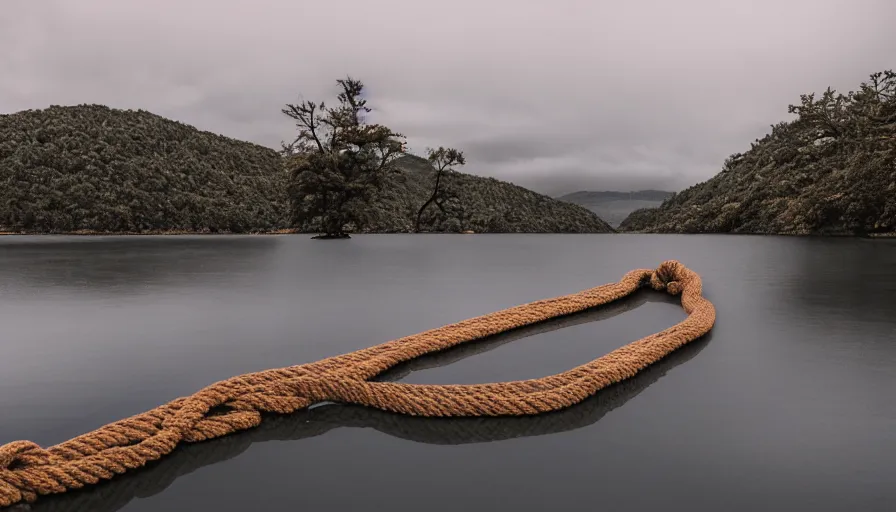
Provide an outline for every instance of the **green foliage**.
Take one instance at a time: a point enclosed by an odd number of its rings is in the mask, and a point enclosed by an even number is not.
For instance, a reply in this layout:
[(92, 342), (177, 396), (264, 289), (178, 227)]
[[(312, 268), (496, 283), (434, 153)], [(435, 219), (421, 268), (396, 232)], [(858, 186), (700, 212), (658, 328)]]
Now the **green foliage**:
[(270, 149), (207, 132), (142, 111), (116, 110), (95, 104), (70, 107), (53, 107), (0, 116), (0, 230), (39, 232), (71, 232), (80, 230), (106, 232), (182, 231), (235, 232), (262, 231), (285, 226), (286, 198), (284, 193), (286, 178), (279, 155)]
[(800, 105), (790, 105), (789, 111), (798, 116), (795, 120), (774, 125), (769, 134), (753, 143), (747, 152), (733, 155), (726, 160), (720, 173), (708, 181), (692, 186), (664, 202), (658, 209), (634, 211), (621, 225), (622, 230), (685, 233), (712, 232), (801, 234), (870, 234), (896, 231), (896, 73), (887, 71), (873, 74), (858, 90), (844, 95), (828, 89), (818, 99), (814, 94), (802, 95)]
[(404, 141), (401, 135), (382, 125), (368, 124), (363, 119), (364, 114), (370, 112), (363, 97), (363, 84), (357, 80), (346, 78), (337, 82), (342, 89), (338, 96), (338, 106), (334, 108), (308, 101), (295, 105), (289, 104), (281, 111), (295, 121), (299, 134), (291, 145), (284, 148), (290, 171), (289, 193), (293, 224), (320, 232), (330, 237), (344, 235), (348, 225), (364, 225), (371, 221), (367, 205), (381, 190), (387, 176), (395, 170), (391, 162), (403, 152)]

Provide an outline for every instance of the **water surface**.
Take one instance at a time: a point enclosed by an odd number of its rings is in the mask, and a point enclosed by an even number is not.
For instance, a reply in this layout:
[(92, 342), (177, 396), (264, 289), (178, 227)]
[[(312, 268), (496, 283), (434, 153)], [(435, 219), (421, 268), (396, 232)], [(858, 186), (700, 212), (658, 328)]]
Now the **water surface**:
[[(563, 412), (529, 418), (441, 420), (404, 417), (357, 407), (329, 405), (270, 420), (257, 430), (181, 449), (158, 464), (88, 490), (40, 500), (32, 510), (150, 511), (209, 510), (562, 510), (602, 508), (608, 510), (890, 510), (896, 497), (896, 403), (896, 243), (892, 241), (763, 237), (623, 235), (369, 235), (346, 241), (313, 241), (303, 237), (0, 237), (0, 410), (0, 443), (26, 438), (48, 446), (241, 373), (313, 361), (507, 307), (615, 281), (632, 268), (653, 268), (666, 259), (678, 259), (702, 275), (706, 296), (716, 305), (719, 320), (713, 332), (632, 379)], [(685, 315), (672, 297), (646, 291), (613, 306), (476, 343), (399, 367), (380, 378), (418, 383), (474, 383), (538, 377), (565, 370), (680, 321)]]

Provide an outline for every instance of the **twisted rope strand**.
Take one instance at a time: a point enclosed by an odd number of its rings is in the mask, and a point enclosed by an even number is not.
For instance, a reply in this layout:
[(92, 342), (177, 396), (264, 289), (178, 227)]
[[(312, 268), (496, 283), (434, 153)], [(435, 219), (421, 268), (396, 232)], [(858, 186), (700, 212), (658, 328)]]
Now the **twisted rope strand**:
[[(159, 462), (110, 482), (96, 486), (89, 492), (59, 494), (41, 499), (33, 510), (43, 512), (83, 511), (98, 512), (116, 512), (136, 497), (145, 498), (164, 492), (177, 479), (201, 468), (236, 458), (254, 444), (270, 441), (299, 441), (312, 438), (340, 428), (372, 428), (384, 434), (412, 442), (442, 445), (453, 445), (493, 442), (573, 431), (591, 425), (635, 397), (670, 371), (695, 357), (709, 342), (708, 336), (704, 336), (669, 355), (631, 378), (604, 389), (575, 406), (544, 414), (525, 416), (443, 418), (413, 417), (361, 406), (330, 404), (303, 410), (291, 415), (269, 415), (258, 428), (204, 443), (184, 444)], [(414, 371), (446, 366), (453, 362), (541, 332), (558, 330), (565, 325), (563, 318), (518, 331), (522, 336), (515, 337), (513, 332), (468, 344), (412, 361), (379, 375), (376, 379), (399, 380)], [(614, 302), (626, 308), (603, 307), (569, 318), (568, 326), (606, 317), (603, 313), (630, 309), (634, 305), (645, 301)], [(33, 509), (24, 504), (22, 511)]]
[[(532, 415), (570, 407), (610, 385), (629, 378), (689, 342), (707, 333), (715, 322), (715, 308), (703, 297), (700, 276), (672, 259), (654, 270), (634, 270), (624, 275), (620, 281), (568, 295), (525, 304), (317, 362), (237, 376), (209, 386), (188, 397), (180, 398), (144, 413), (111, 424), (46, 449), (26, 440), (0, 446), (0, 507), (36, 500), (39, 495), (62, 493), (106, 480), (169, 454), (182, 442), (190, 443), (216, 438), (260, 425), (263, 413), (288, 414), (324, 401), (359, 405), (414, 416), (439, 417)], [(426, 354), (441, 351), (457, 345), (613, 302), (629, 295), (647, 283), (654, 289), (681, 296), (682, 307), (689, 316), (677, 325), (617, 349), (586, 364), (558, 374), (537, 379), (474, 385), (417, 385), (369, 380), (392, 367)]]

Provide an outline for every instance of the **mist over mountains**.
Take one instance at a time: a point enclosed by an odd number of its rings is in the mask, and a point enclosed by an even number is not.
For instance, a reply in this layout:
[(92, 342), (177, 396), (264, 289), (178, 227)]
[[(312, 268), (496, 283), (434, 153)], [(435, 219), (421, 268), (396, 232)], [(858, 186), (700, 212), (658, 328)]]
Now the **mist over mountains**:
[(633, 212), (640, 209), (658, 207), (667, 199), (672, 196), (672, 192), (656, 190), (642, 190), (629, 192), (609, 191), (580, 191), (560, 196), (557, 199), (583, 206), (594, 212), (612, 226), (617, 227)]

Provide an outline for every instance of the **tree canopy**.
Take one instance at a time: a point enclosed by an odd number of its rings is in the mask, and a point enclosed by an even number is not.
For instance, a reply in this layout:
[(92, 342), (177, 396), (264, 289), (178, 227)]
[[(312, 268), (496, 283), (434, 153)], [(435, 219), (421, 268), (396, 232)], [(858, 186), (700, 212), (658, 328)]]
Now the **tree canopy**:
[(290, 172), (289, 194), (292, 220), (295, 225), (309, 225), (327, 237), (338, 238), (346, 237), (349, 225), (357, 227), (369, 222), (372, 209), (368, 208), (369, 203), (381, 189), (388, 174), (395, 172), (394, 161), (404, 150), (403, 136), (380, 124), (368, 124), (364, 116), (371, 111), (363, 97), (364, 87), (361, 81), (349, 78), (337, 80), (340, 89), (337, 106), (328, 108), (324, 102), (303, 101), (297, 104), (287, 104), (282, 112), (296, 122), (298, 135), (292, 143), (284, 147)]

